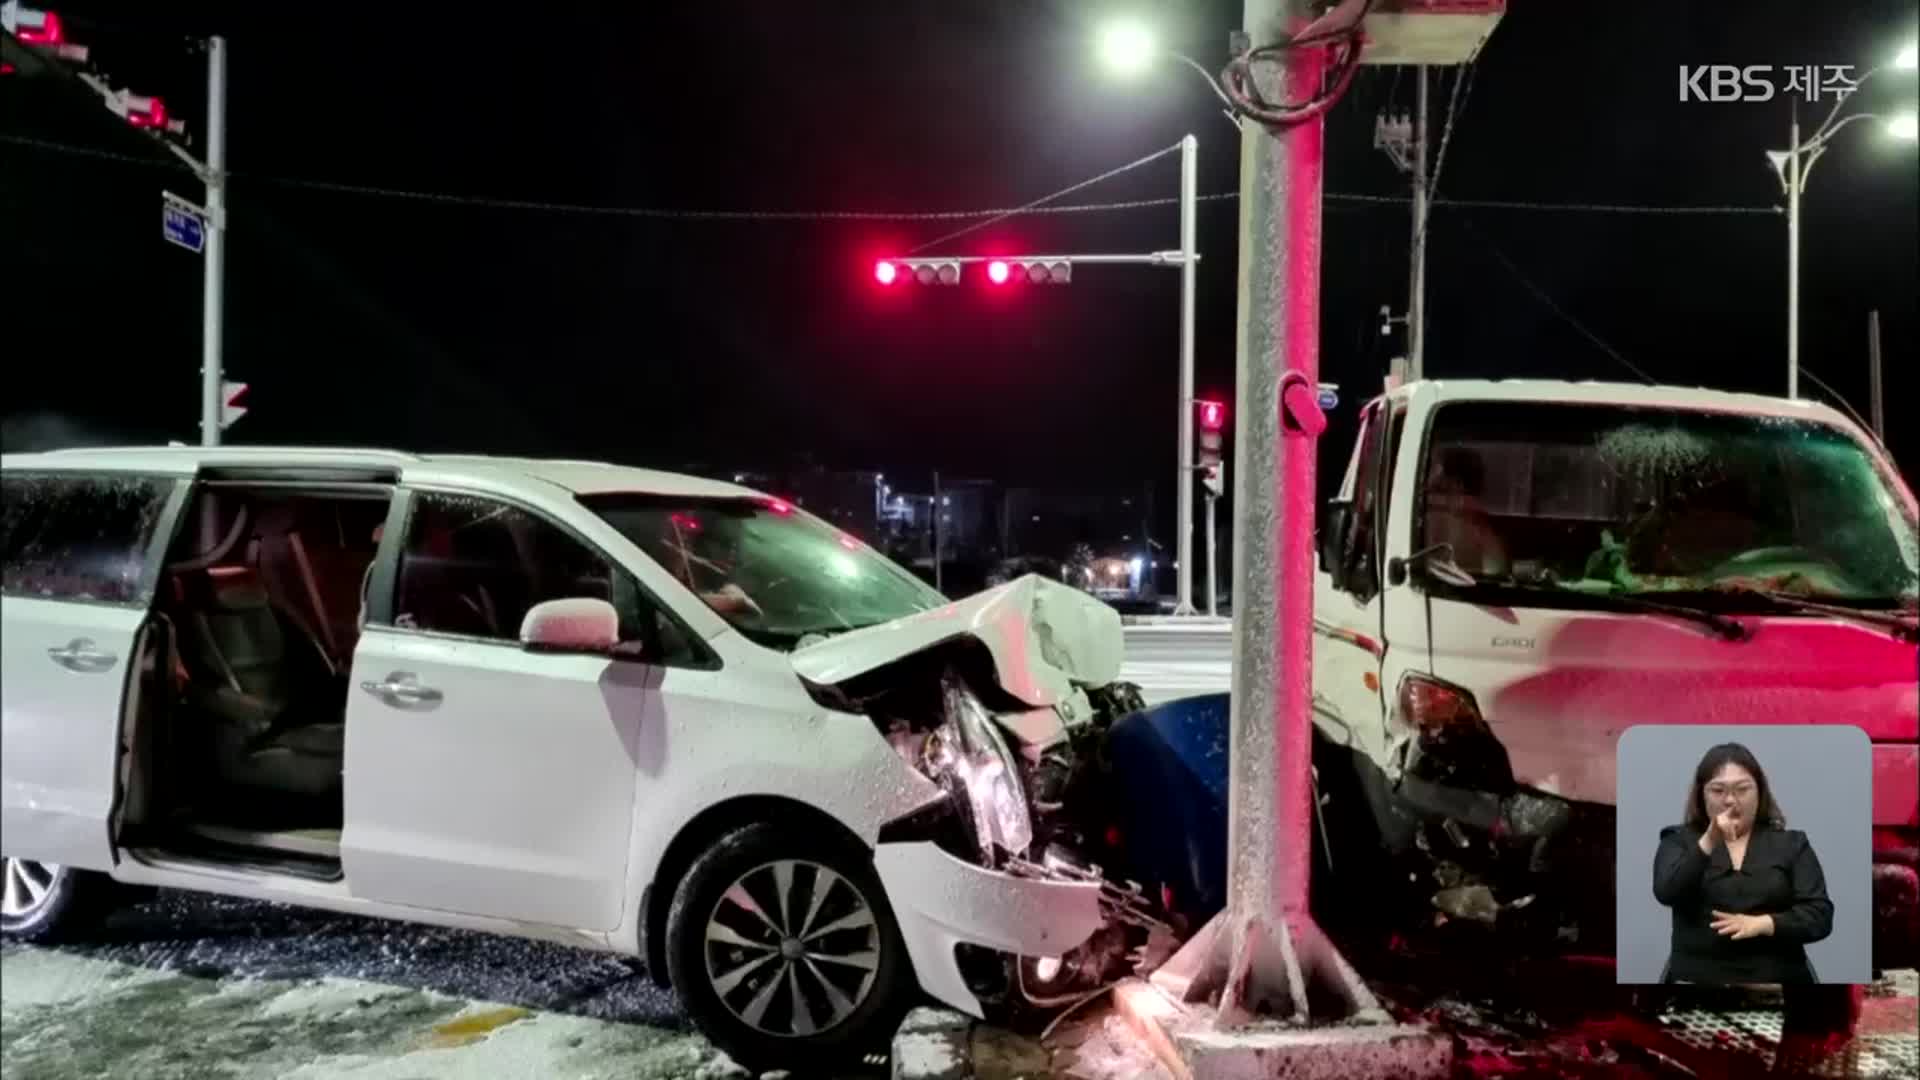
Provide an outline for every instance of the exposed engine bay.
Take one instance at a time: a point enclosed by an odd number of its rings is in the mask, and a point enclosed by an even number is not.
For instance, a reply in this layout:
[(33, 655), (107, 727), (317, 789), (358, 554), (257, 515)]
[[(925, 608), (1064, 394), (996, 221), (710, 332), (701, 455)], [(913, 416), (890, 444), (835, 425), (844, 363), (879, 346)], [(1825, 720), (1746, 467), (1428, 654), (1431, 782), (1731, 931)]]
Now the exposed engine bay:
[(949, 798), (898, 824), (888, 839), (929, 839), (950, 855), (1015, 877), (1097, 884), (1105, 926), (1088, 941), (1065, 955), (1018, 957), (963, 945), (961, 961), (970, 988), (985, 1006), (996, 1011), (1044, 1009), (1065, 1005), (1163, 959), (1174, 947), (1179, 920), (1137, 883), (1113, 878), (1102, 868), (1121, 856), (1111, 772), (1105, 767), (1107, 738), (1114, 722), (1145, 708), (1137, 689), (1125, 682), (1075, 690), (1057, 705), (1035, 709), (1012, 698), (994, 683), (981, 649), (960, 647), (934, 650), (905, 665), (886, 668), (872, 688), (849, 684), (840, 707), (869, 715), (902, 758), (946, 791)]

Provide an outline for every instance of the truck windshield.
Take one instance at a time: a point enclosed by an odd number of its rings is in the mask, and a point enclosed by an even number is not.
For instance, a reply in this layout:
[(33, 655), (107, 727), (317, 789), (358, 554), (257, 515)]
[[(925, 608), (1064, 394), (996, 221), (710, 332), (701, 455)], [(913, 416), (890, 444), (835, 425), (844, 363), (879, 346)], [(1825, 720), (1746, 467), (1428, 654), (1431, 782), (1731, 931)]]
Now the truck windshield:
[(1492, 590), (1507, 585), (1553, 585), (1576, 591), (1661, 594), (1724, 610), (1761, 609), (1766, 591), (1864, 608), (1913, 608), (1920, 571), (1913, 502), (1898, 478), (1849, 433), (1819, 421), (1662, 408), (1528, 402), (1463, 402), (1441, 405), (1431, 427), (1416, 513), (1414, 548), (1449, 544), (1455, 562)]
[(900, 566), (848, 534), (779, 500), (760, 498), (694, 498), (619, 494), (582, 496), (579, 500), (678, 578), (739, 631), (767, 645), (789, 649), (811, 634), (827, 634), (879, 624), (944, 605), (945, 598)]

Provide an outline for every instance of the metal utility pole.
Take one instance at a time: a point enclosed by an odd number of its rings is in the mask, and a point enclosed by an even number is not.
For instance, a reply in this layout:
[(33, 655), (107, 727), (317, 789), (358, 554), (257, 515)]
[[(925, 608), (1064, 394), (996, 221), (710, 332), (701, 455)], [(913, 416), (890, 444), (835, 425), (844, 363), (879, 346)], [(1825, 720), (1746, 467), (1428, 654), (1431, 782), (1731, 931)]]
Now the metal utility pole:
[(226, 220), (225, 190), (226, 52), (224, 37), (216, 35), (208, 40), (208, 104), (206, 161), (202, 171), (205, 189), (206, 232), (203, 273), (203, 360), (201, 374), (201, 441), (206, 447), (220, 444), (223, 397), (223, 337), (224, 239)]
[(943, 508), (939, 474), (936, 470), (932, 475), (933, 491), (930, 517), (933, 531), (933, 554), (935, 583), (936, 591), (944, 594), (943, 581), (943, 569), (942, 524)]
[(1207, 586), (1207, 615), (1218, 617), (1217, 593), (1219, 576), (1217, 562), (1217, 497), (1210, 492), (1205, 496), (1206, 506), (1206, 549), (1208, 573)]
[(1408, 359), (1411, 378), (1418, 381), (1424, 374), (1424, 291), (1428, 205), (1427, 149), (1428, 114), (1428, 84), (1426, 67), (1421, 65), (1414, 68), (1417, 101), (1410, 148), (1412, 155), (1412, 230), (1410, 286), (1407, 322), (1408, 328)]
[(1884, 416), (1880, 322), (1878, 310), (1869, 312), (1869, 343), (1870, 419), (1874, 436), (1884, 442)]
[(1179, 466), (1177, 474), (1178, 537), (1176, 545), (1177, 595), (1175, 615), (1195, 615), (1192, 586), (1193, 540), (1193, 482), (1196, 465), (1194, 446), (1194, 374), (1197, 244), (1197, 138), (1190, 134), (1181, 139), (1180, 194), (1180, 265), (1181, 283), (1179, 341), (1180, 372), (1179, 399)]

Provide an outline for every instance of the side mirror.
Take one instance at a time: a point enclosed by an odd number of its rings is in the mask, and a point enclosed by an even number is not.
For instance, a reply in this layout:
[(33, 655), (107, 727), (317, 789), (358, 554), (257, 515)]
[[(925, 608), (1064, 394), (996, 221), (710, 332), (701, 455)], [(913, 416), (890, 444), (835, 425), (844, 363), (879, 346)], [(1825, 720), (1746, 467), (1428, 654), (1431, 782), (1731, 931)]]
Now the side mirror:
[(1316, 539), (1316, 548), (1320, 570), (1334, 576), (1337, 580), (1340, 576), (1344, 539), (1350, 515), (1350, 504), (1339, 502), (1329, 502), (1325, 506), (1318, 524)]
[(578, 597), (544, 601), (533, 606), (523, 618), (519, 635), (523, 648), (534, 651), (611, 653), (619, 644), (620, 630), (618, 613), (611, 603), (601, 599)]

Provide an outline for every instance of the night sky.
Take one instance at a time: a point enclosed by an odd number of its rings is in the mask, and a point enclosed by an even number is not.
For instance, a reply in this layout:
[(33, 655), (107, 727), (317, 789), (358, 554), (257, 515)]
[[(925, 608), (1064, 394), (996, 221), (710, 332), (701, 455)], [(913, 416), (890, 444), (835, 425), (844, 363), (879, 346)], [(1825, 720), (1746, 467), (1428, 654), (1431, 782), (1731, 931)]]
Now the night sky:
[[(1080, 267), (1068, 288), (875, 288), (871, 260), (939, 236), (956, 223), (668, 220), (428, 202), (323, 189), (307, 181), (585, 205), (700, 210), (945, 210), (1014, 205), (1197, 134), (1203, 194), (1236, 190), (1238, 141), (1195, 73), (1174, 63), (1131, 85), (1097, 69), (1089, 43), (1106, 4), (1026, 0), (777, 4), (706, 0), (569, 16), (526, 4), (458, 17), (402, 17), (314, 4), (294, 21), (139, 15), (133, 5), (67, 4), (69, 28), (121, 84), (162, 95), (200, 131), (204, 75), (181, 35), (217, 28), (231, 36), (228, 372), (251, 383), (251, 414), (227, 434), (231, 442), (355, 444), (599, 458), (648, 465), (782, 466), (798, 461), (1089, 488), (1171, 483), (1178, 276), (1172, 269)], [(1783, 200), (1762, 152), (1785, 145), (1789, 104), (1679, 104), (1680, 63), (1874, 64), (1915, 31), (1915, 3), (1516, 3), (1476, 65), (1438, 182), (1443, 197), (1563, 203), (1774, 206)], [(134, 157), (122, 162), (0, 140), (0, 351), (8, 450), (59, 442), (196, 439), (201, 265), (159, 237), (160, 190), (199, 191), (143, 138), (69, 86), (0, 79), (0, 133)], [(1428, 369), (1432, 375), (1636, 379), (1574, 323), (1662, 382), (1783, 393), (1786, 237), (1783, 215), (1664, 216), (1440, 207), (1431, 226)], [(1916, 152), (1862, 123), (1840, 136), (1811, 179), (1805, 204), (1804, 365), (1866, 411), (1866, 313), (1882, 311), (1893, 448), (1910, 475), (1920, 458), (1909, 410), (1916, 378)], [(1325, 454), (1343, 456), (1357, 398), (1375, 390), (1399, 338), (1379, 335), (1379, 306), (1404, 307), (1408, 218), (1404, 206), (1327, 202), (1322, 374), (1347, 388)], [(1177, 216), (1171, 207), (1014, 220), (972, 234), (942, 252), (1151, 250), (1175, 247)], [(1328, 193), (1404, 195), (1404, 180), (1370, 141), (1377, 112), (1413, 100), (1406, 73), (1367, 69), (1331, 118)], [(1201, 207), (1199, 389), (1224, 392), (1232, 386), (1236, 204), (1220, 199)], [(1215, 67), (1241, 14), (1239, 2), (1161, 5), (1170, 44)], [(1173, 156), (1065, 201), (1156, 198), (1178, 191)], [(1861, 92), (1869, 109), (1912, 103), (1914, 75), (1888, 71)], [(1432, 94), (1437, 139), (1454, 86), (1449, 72)]]

